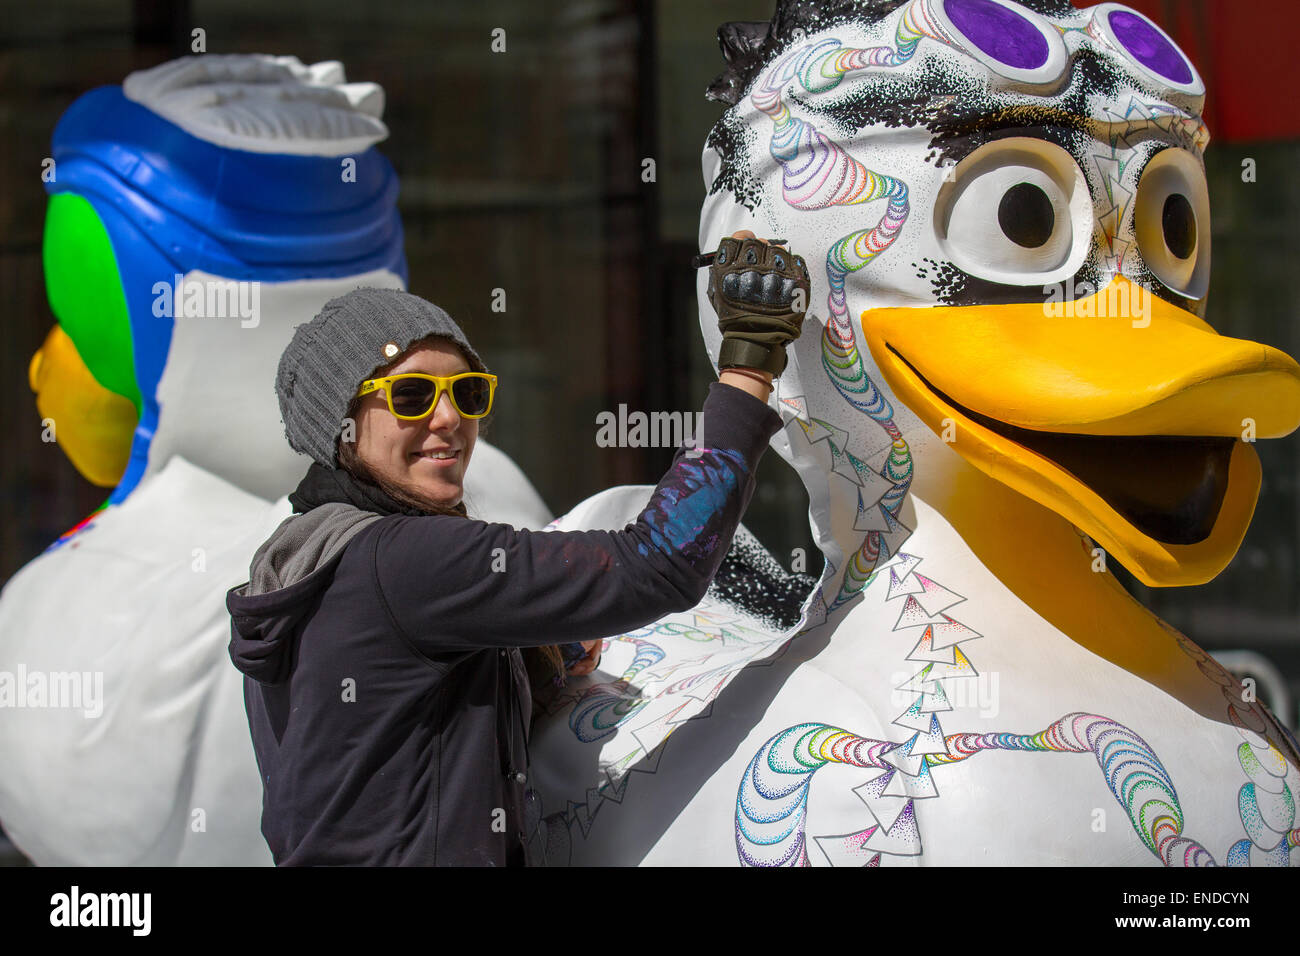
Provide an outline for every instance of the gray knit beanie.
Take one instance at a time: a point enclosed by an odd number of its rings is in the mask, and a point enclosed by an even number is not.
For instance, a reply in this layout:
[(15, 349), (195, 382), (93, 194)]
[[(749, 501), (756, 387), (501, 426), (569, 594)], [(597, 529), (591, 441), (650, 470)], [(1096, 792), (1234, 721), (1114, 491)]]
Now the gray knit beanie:
[(415, 341), (434, 334), (445, 338), (459, 346), (472, 370), (483, 372), (488, 370), (453, 319), (439, 307), (415, 295), (397, 289), (362, 287), (330, 300), (312, 320), (297, 327), (280, 360), (275, 386), (288, 444), (328, 468), (337, 467), (336, 444), (349, 403), (359, 387), (378, 368), (390, 364)]

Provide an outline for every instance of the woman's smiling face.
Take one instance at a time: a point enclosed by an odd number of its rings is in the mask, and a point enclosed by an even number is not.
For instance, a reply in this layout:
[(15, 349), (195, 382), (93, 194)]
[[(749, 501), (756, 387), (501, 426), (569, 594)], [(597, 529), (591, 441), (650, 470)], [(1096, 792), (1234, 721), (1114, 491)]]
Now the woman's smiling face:
[[(380, 390), (363, 397), (356, 424), (357, 455), (377, 476), (402, 488), (419, 499), (441, 506), (456, 506), (462, 499), (464, 478), (478, 433), (478, 419), (461, 419), (447, 392), (440, 395), (437, 406), (429, 416), (416, 421), (399, 420), (389, 411), (386, 394)], [(472, 370), (462, 352), (448, 340), (435, 339), (414, 349), (399, 362), (375, 373), (375, 378), (416, 371), (445, 377)]]

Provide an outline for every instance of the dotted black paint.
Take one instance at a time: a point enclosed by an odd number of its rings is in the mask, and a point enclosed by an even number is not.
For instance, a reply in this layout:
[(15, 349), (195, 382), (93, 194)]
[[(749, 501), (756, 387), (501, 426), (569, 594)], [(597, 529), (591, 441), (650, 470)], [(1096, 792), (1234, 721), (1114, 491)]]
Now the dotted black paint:
[(803, 602), (816, 585), (816, 578), (806, 574), (788, 573), (746, 528), (740, 527), (733, 538), (732, 545), (708, 590), (709, 596), (759, 619), (774, 631), (786, 631), (798, 623)]
[(736, 202), (752, 212), (761, 202), (761, 186), (754, 177), (748, 160), (749, 154), (757, 139), (755, 132), (740, 122), (733, 112), (728, 111), (713, 127), (706, 142), (707, 146), (716, 150), (721, 158), (720, 171), (710, 190), (710, 196), (727, 189), (734, 195)]

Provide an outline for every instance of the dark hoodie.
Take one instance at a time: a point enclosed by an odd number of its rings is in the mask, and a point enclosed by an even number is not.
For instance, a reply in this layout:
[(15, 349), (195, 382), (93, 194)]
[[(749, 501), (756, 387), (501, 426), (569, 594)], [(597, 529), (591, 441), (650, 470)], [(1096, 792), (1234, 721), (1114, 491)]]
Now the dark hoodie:
[(623, 531), (537, 532), (455, 516), (399, 514), (357, 494), (344, 493), (285, 520), (252, 558), (249, 582), (228, 592), (232, 661), (245, 675), (245, 703), (264, 792), (262, 830), (277, 865), (326, 864), (420, 865), (536, 863), (536, 799), (527, 787), (527, 721), (532, 701), (518, 647), (593, 640), (635, 629), (700, 602), (721, 562), (754, 489), (753, 471), (781, 420), (766, 404), (731, 386), (712, 383), (704, 406), (702, 454), (678, 453), (641, 516)]

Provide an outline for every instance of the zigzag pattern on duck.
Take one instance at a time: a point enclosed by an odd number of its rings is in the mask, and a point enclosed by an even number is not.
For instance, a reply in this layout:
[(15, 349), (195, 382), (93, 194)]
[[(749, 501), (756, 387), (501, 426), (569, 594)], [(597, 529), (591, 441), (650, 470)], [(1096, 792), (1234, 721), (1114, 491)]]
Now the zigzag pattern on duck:
[[(738, 790), (735, 818), (735, 838), (740, 863), (753, 866), (810, 865), (805, 828), (809, 787), (816, 771), (831, 763), (885, 771), (856, 790), (874, 819), (871, 825), (853, 833), (817, 838), (826, 853), (878, 866), (882, 855), (919, 856), (924, 852), (914, 801), (940, 795), (931, 769), (963, 761), (984, 750), (1092, 753), (1138, 837), (1167, 866), (1214, 866), (1214, 857), (1198, 842), (1183, 835), (1184, 819), (1174, 783), (1152, 748), (1133, 730), (1105, 716), (1079, 712), (1065, 715), (1037, 734), (943, 734), (938, 712), (951, 709), (943, 681), (979, 675), (958, 645), (981, 636), (943, 612), (964, 599), (914, 571), (921, 559), (901, 554), (902, 562), (892, 568), (887, 601), (907, 596), (894, 631), (923, 626), (923, 633), (907, 659), (925, 664), (903, 687), (916, 687), (920, 696), (892, 723), (916, 730), (908, 740), (899, 742), (866, 738), (827, 724), (810, 721), (787, 728), (770, 738), (749, 762)], [(1228, 853), (1228, 865), (1249, 863), (1247, 848), (1238, 843)], [(1274, 854), (1284, 856), (1297, 837), (1295, 830), (1279, 836)], [(931, 614), (912, 595), (919, 593), (938, 600)]]

